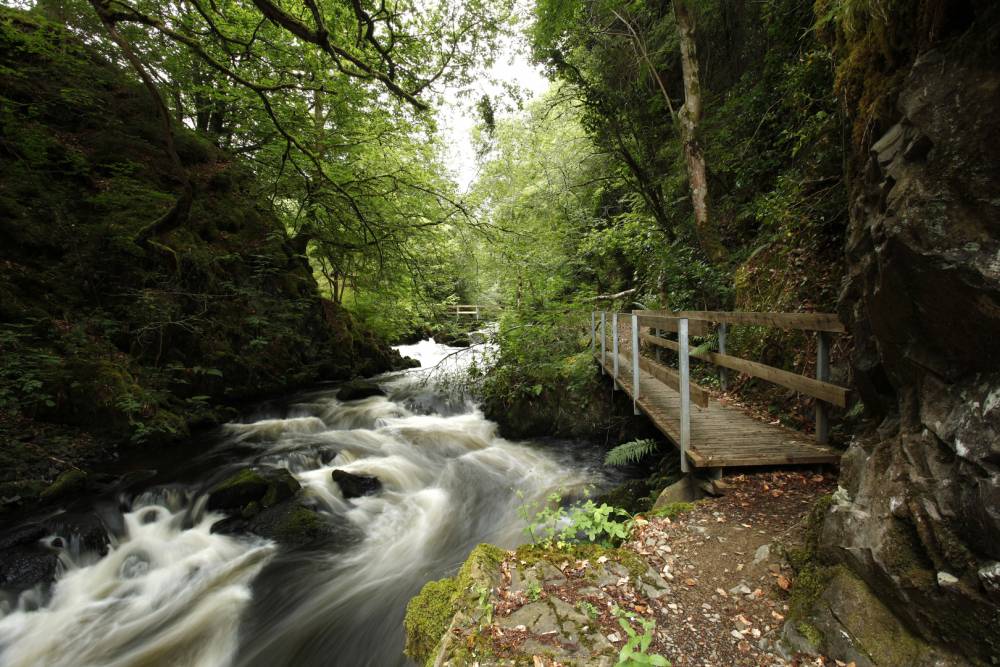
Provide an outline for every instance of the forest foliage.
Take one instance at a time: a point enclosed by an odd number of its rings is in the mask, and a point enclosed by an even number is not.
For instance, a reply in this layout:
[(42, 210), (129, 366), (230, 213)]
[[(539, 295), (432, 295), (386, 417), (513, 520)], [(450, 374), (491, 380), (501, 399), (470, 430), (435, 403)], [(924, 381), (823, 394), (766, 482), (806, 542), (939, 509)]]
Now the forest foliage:
[[(639, 308), (730, 309), (765, 311), (834, 310), (847, 211), (843, 172), (845, 129), (834, 85), (835, 63), (829, 46), (817, 34), (813, 3), (807, 0), (721, 1), (691, 2), (700, 62), (702, 116), (697, 135), (707, 166), (711, 224), (725, 249), (722, 254), (707, 252), (695, 220), (680, 124), (685, 101), (680, 38), (672, 3), (539, 0), (529, 36), (533, 55), (555, 82), (550, 92), (515, 119), (500, 119), (495, 132), (482, 136), (486, 158), (477, 190), (485, 219), (508, 232), (507, 243), (484, 251), (488, 287), (510, 307), (501, 329), (502, 351), (495, 372), (483, 386), (487, 396), (507, 402), (527, 399), (541, 387), (560, 387), (584, 348), (589, 311)], [(729, 347), (739, 354), (802, 372), (809, 363), (810, 341), (803, 336), (741, 327), (732, 336)], [(539, 313), (562, 311), (577, 313), (559, 322), (577, 333), (558, 334), (536, 323)], [(633, 289), (627, 298), (612, 302), (594, 297)], [(580, 363), (578, 372), (593, 375), (593, 368)]]

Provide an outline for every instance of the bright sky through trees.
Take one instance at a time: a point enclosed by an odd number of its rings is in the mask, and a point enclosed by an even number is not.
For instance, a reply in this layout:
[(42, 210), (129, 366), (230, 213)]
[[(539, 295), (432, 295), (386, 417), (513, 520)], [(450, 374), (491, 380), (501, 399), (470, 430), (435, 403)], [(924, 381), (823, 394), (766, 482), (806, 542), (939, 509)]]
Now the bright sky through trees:
[(503, 51), (492, 67), (483, 71), (471, 90), (465, 95), (460, 96), (460, 89), (447, 88), (443, 95), (443, 103), (437, 110), (438, 121), (446, 148), (445, 161), (461, 191), (465, 192), (476, 178), (477, 166), (472, 131), (480, 120), (475, 103), (485, 94), (495, 101), (506, 95), (505, 87), (515, 86), (520, 88), (524, 96), (524, 103), (541, 95), (550, 85), (538, 65), (532, 64), (528, 56), (526, 41), (523, 32), (518, 31), (516, 35), (504, 43)]

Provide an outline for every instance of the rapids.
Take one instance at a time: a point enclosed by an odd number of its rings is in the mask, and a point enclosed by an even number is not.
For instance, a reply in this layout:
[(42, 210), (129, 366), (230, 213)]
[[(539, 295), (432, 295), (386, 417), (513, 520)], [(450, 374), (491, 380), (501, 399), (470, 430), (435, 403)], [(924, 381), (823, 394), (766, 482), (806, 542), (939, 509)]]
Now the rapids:
[[(577, 494), (590, 485), (604, 485), (597, 452), (582, 442), (517, 443), (504, 440), (472, 402), (441, 380), (470, 363), (477, 354), (425, 341), (398, 349), (421, 362), (421, 368), (376, 378), (389, 395), (342, 403), (333, 388), (297, 395), (279, 410), (272, 407), (243, 422), (225, 425), (205, 457), (216, 468), (199, 479), (158, 485), (99, 505), (110, 535), (110, 549), (104, 557), (49, 537), (51, 548), (59, 550), (60, 571), (54, 586), (26, 591), (0, 605), (0, 665), (15, 667), (103, 665), (114, 666), (163, 665), (404, 665), (402, 622), (406, 603), (426, 581), (453, 574), (476, 543), (490, 542), (511, 548), (524, 540), (521, 504), (542, 500), (555, 489)], [(257, 467), (287, 468), (299, 481), (309, 502), (331, 523), (343, 527), (342, 536), (292, 549), (250, 534), (230, 536), (210, 532), (212, 525), (225, 515), (205, 510), (207, 483), (250, 462)], [(334, 469), (378, 477), (383, 487), (377, 494), (346, 500), (330, 475)]]

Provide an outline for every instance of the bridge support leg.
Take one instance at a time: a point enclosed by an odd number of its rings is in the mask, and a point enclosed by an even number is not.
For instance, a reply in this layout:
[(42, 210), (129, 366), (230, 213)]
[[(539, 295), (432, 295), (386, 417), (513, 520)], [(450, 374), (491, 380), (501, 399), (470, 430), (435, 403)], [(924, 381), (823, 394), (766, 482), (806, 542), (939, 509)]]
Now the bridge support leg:
[[(830, 342), (829, 335), (825, 332), (817, 332), (817, 358), (816, 379), (822, 381), (828, 381), (830, 376), (829, 353)], [(827, 406), (822, 400), (816, 398), (816, 440), (821, 444), (826, 444), (829, 439), (829, 428)]]
[[(727, 324), (722, 322), (719, 326), (718, 335), (719, 353), (724, 355), (727, 354), (726, 344), (727, 342)], [(719, 366), (719, 373), (720, 387), (722, 391), (727, 391), (728, 385), (728, 370), (724, 367)]]
[(606, 374), (605, 368), (606, 358), (606, 314), (603, 310), (601, 313), (601, 371), (602, 375)]
[(618, 319), (618, 313), (616, 312), (612, 314), (612, 331), (613, 353), (613, 391), (618, 389), (619, 365), (619, 342)]
[(639, 347), (639, 332), (638, 317), (634, 312), (631, 316), (631, 335), (632, 359), (633, 406), (634, 414), (639, 416), (640, 412), (637, 402), (639, 398), (640, 392)]
[(679, 318), (678, 323), (679, 355), (680, 430), (681, 472), (689, 473), (689, 463), (686, 455), (690, 445), (690, 399), (688, 322), (688, 318)]

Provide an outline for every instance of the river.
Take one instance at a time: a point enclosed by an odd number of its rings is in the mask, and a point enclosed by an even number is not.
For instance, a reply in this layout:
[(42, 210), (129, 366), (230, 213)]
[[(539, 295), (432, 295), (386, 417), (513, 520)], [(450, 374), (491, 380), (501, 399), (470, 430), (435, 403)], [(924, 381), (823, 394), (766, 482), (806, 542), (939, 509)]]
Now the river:
[[(526, 539), (519, 509), (559, 489), (572, 495), (609, 482), (600, 468), (600, 452), (582, 442), (508, 442), (471, 402), (445, 380), (478, 354), (425, 341), (398, 349), (421, 362), (421, 368), (376, 378), (388, 396), (341, 403), (334, 388), (312, 391), (264, 407), (240, 422), (223, 426), (200, 452), (176, 465), (178, 478), (141, 489), (93, 500), (93, 508), (109, 531), (110, 549), (102, 558), (72, 539), (49, 535), (42, 542), (59, 552), (60, 573), (52, 587), (36, 587), (0, 602), (0, 666), (285, 665), (404, 666), (402, 622), (407, 601), (428, 581), (453, 574), (476, 543), (489, 542), (512, 548)], [(337, 529), (335, 537), (290, 548), (250, 534), (222, 535), (210, 530), (225, 515), (205, 510), (207, 485), (232, 469), (247, 465), (288, 469), (303, 487), (304, 499)], [(336, 469), (379, 478), (383, 486), (377, 494), (346, 500), (330, 474)]]

